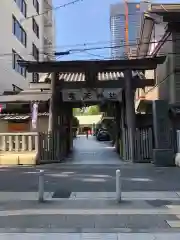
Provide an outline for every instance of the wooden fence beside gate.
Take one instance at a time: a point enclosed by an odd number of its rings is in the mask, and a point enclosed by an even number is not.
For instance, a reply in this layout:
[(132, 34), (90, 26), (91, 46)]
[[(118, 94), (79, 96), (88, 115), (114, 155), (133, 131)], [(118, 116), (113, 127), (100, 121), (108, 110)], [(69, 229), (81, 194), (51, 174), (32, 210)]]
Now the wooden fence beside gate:
[[(60, 156), (63, 151), (64, 147), (65, 148), (64, 144), (65, 144), (60, 137), (60, 133), (59, 135), (58, 132), (54, 133), (55, 134), (43, 132), (45, 133), (40, 132), (42, 133), (39, 133), (38, 155), (39, 163), (50, 162), (60, 160)], [(152, 128), (148, 128), (144, 129), (136, 129), (135, 142), (135, 154), (137, 160), (138, 158), (138, 162), (150, 162), (152, 161), (153, 139), (153, 135)], [(125, 129), (124, 130), (122, 145), (122, 149), (121, 153), (124, 160), (129, 160), (130, 153), (130, 149), (128, 131), (129, 130)], [(55, 146), (59, 146), (60, 149), (57, 151), (58, 147), (56, 148)]]
[[(139, 162), (150, 162), (152, 161), (153, 143), (153, 133), (152, 128), (144, 128), (142, 129), (136, 129), (135, 138), (135, 157), (138, 161)], [(124, 160), (129, 160), (130, 158), (130, 153), (129, 134), (127, 129), (123, 129), (122, 149), (121, 155)]]
[(69, 153), (71, 148), (71, 143), (69, 138), (68, 140), (68, 136), (64, 128), (64, 131), (62, 131), (58, 130), (53, 133), (51, 132), (39, 132), (38, 152), (38, 159), (39, 163), (44, 163), (49, 162), (47, 163), (55, 162), (59, 162), (63, 160), (68, 154)]
[[(138, 129), (137, 127), (135, 135), (135, 157), (138, 162), (140, 162), (147, 163), (152, 161), (153, 155), (154, 142), (153, 129), (151, 128), (144, 128)], [(122, 138), (121, 157), (125, 160), (129, 160), (130, 158), (130, 149), (128, 129), (124, 129), (123, 132), (124, 133)], [(173, 149), (174, 153), (178, 152), (177, 151), (177, 140), (175, 132), (171, 129), (170, 130), (169, 149)]]
[(61, 160), (62, 145), (63, 141), (62, 141), (60, 145), (60, 134), (58, 131), (54, 133), (42, 132), (39, 133), (38, 153), (38, 159), (39, 163), (52, 162), (56, 162)]

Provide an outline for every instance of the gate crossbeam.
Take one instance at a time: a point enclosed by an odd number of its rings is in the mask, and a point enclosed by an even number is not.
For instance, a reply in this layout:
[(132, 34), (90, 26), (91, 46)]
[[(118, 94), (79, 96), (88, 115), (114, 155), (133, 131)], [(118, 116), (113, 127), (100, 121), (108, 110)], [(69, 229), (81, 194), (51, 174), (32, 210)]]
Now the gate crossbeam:
[(151, 70), (156, 69), (157, 65), (161, 64), (165, 61), (166, 57), (167, 56), (159, 56), (161, 57), (147, 58), (138, 59), (122, 60), (109, 60), (81, 61), (54, 61), (46, 62), (26, 61), (20, 60), (18, 61), (21, 66), (26, 67), (28, 72), (37, 72), (41, 73), (54, 72), (69, 72), (76, 73), (86, 71), (90, 71), (94, 69), (99, 72), (125, 71), (125, 70), (129, 69), (130, 70)]

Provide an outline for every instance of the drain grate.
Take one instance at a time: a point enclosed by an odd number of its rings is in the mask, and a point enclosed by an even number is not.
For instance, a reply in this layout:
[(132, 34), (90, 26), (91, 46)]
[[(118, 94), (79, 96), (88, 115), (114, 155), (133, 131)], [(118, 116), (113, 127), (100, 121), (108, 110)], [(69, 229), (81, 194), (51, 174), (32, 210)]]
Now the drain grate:
[(150, 205), (154, 207), (161, 207), (166, 205), (170, 205), (173, 203), (171, 201), (165, 200), (146, 200), (146, 202)]
[(71, 191), (60, 189), (57, 190), (53, 193), (52, 198), (69, 198), (71, 194)]

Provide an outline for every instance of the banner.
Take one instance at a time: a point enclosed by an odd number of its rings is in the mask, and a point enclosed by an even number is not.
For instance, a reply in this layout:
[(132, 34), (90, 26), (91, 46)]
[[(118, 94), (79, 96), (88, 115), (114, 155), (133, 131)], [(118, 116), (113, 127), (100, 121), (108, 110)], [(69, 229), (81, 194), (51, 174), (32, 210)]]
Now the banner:
[(34, 103), (32, 107), (32, 128), (35, 129), (37, 128), (37, 124), (38, 112), (38, 104), (36, 103)]

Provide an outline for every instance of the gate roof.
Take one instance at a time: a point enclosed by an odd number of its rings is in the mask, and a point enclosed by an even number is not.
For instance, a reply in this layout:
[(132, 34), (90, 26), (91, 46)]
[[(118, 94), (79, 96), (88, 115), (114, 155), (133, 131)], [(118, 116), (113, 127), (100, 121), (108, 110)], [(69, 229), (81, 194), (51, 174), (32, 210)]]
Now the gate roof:
[[(114, 81), (115, 86), (119, 88), (123, 86), (125, 80), (122, 72), (128, 69), (132, 71), (133, 70), (132, 74), (136, 81), (133, 81), (136, 87), (142, 87), (141, 84), (148, 86), (147, 82), (143, 81), (146, 78), (138, 71), (145, 70), (156, 69), (158, 64), (162, 64), (165, 60), (167, 56), (160, 56), (160, 57), (137, 59), (117, 60), (106, 60), (84, 61), (51, 61), (47, 62), (25, 61), (18, 61), (21, 66), (26, 68), (28, 72), (51, 73), (59, 73), (59, 79), (72, 84), (78, 85), (77, 83), (80, 82), (94, 81), (97, 88), (99, 83), (106, 84), (106, 88), (110, 85), (112, 88), (112, 84), (111, 80), (123, 80), (121, 81)], [(47, 101), (51, 96), (51, 92), (48, 88), (44, 88), (49, 91), (41, 91), (43, 87), (36, 91), (23, 91), (16, 95), (12, 95), (0, 96), (0, 103), (9, 102), (20, 102), (43, 101)], [(149, 86), (153, 83), (150, 81)], [(140, 79), (140, 85), (138, 82)], [(70, 84), (69, 86), (66, 88), (70, 88)], [(79, 84), (78, 89), (81, 86)], [(107, 87), (107, 82), (109, 84)], [(97, 79), (94, 78), (97, 76)]]
[[(85, 73), (74, 73), (64, 72), (60, 72), (59, 75), (59, 80), (63, 80), (67, 82), (84, 82), (85, 80)], [(98, 73), (97, 79), (98, 78), (99, 81), (118, 80), (121, 78), (124, 78), (124, 73), (122, 72), (101, 72), (103, 73)], [(46, 82), (46, 79), (51, 79), (52, 75), (53, 74), (46, 73), (40, 78), (39, 82)], [(144, 73), (136, 71), (132, 71), (132, 76), (138, 76), (145, 79)]]

